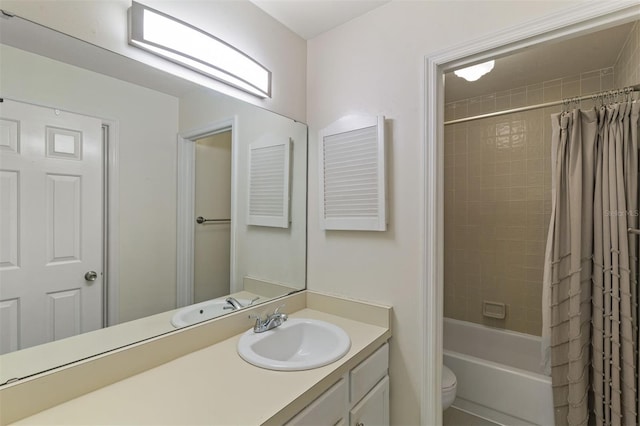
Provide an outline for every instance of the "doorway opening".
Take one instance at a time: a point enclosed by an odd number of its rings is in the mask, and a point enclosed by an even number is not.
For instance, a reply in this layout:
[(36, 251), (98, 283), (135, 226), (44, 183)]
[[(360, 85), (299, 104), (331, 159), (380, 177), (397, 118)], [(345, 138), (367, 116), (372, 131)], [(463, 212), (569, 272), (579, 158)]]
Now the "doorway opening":
[(559, 41), (637, 20), (638, 5), (622, 4), (598, 4), (583, 6), (530, 23), (526, 26), (469, 44), (426, 58), (425, 111), (425, 161), (423, 169), (425, 181), (424, 210), (425, 256), (423, 274), (423, 323), (428, 325), (423, 337), (424, 359), (424, 385), (423, 392), (425, 403), (422, 407), (422, 423), (427, 424), (442, 424), (441, 402), (443, 345), (444, 263), (444, 125), (445, 118), (444, 103), (444, 74), (449, 71), (507, 55), (547, 41)]
[[(237, 152), (236, 130), (237, 126), (235, 117), (178, 135), (178, 151), (177, 274), (177, 308), (235, 292), (235, 260), (234, 253), (235, 247), (236, 225), (233, 219), (236, 211), (235, 185), (237, 169), (236, 164)], [(212, 250), (221, 253), (214, 262), (210, 261)]]
[(230, 294), (230, 283), (231, 199), (232, 153), (232, 130), (228, 130), (195, 140), (195, 162), (194, 203), (196, 222), (194, 234), (194, 293), (193, 302), (198, 303)]

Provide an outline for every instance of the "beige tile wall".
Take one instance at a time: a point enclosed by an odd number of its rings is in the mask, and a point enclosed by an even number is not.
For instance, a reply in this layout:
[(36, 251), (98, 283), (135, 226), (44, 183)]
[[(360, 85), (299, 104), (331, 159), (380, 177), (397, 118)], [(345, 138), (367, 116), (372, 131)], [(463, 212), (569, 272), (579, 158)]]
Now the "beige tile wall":
[[(544, 252), (551, 205), (550, 176), (550, 114), (561, 111), (558, 106), (452, 125), (445, 127), (445, 316), (537, 335), (541, 334), (541, 299)], [(446, 120), (556, 100), (615, 88), (614, 68), (610, 67), (476, 98), (445, 104)], [(482, 317), (482, 301), (500, 302), (508, 306), (505, 320)], [(582, 107), (592, 106), (591, 101), (584, 101)]]
[(614, 67), (615, 71), (615, 82), (616, 88), (631, 86), (640, 84), (640, 22), (636, 22), (634, 27), (626, 41), (626, 42), (619, 55), (617, 62)]

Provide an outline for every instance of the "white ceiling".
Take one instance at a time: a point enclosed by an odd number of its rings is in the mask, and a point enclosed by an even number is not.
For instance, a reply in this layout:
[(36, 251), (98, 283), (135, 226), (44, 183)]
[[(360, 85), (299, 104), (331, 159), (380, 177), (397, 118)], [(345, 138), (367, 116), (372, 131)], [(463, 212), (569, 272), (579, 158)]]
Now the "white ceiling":
[(297, 34), (307, 40), (368, 12), (390, 1), (391, 0), (250, 0), (250, 1)]
[(470, 98), (552, 80), (563, 77), (568, 77), (595, 70), (611, 67), (615, 64), (634, 23), (632, 22), (620, 26), (558, 42), (551, 42), (529, 48), (517, 53), (501, 58), (496, 58), (496, 64), (492, 71), (474, 82), (469, 82), (450, 73), (445, 74), (445, 98), (447, 102)]

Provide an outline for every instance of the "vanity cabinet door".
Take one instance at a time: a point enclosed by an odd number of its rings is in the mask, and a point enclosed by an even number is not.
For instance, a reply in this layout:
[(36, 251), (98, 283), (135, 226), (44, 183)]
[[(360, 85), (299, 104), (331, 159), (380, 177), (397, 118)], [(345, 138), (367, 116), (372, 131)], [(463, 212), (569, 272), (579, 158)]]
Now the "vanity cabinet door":
[(350, 410), (350, 426), (375, 426), (389, 425), (389, 377), (385, 376), (369, 393), (365, 395), (363, 399)]
[(352, 405), (358, 402), (384, 377), (388, 375), (389, 353), (389, 346), (386, 342), (372, 354), (357, 366), (350, 371), (350, 401)]
[(300, 425), (301, 426), (330, 426), (346, 424), (346, 420), (348, 417), (348, 381), (343, 377), (332, 387), (316, 399), (308, 406), (288, 422), (287, 421), (286, 426)]

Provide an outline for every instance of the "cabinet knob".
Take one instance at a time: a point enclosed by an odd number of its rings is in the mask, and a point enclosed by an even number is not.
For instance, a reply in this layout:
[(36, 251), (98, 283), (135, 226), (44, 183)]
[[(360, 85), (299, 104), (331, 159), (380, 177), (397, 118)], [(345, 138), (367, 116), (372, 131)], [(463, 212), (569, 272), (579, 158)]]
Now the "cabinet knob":
[(356, 426), (364, 426), (366, 425), (362, 422), (358, 422), (357, 424), (356, 422)]

